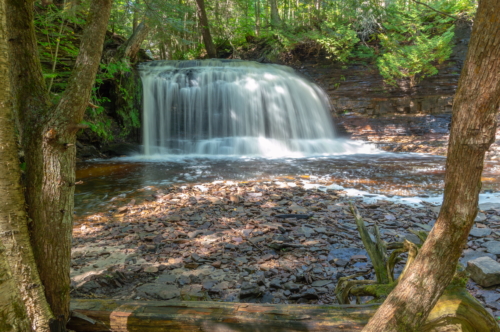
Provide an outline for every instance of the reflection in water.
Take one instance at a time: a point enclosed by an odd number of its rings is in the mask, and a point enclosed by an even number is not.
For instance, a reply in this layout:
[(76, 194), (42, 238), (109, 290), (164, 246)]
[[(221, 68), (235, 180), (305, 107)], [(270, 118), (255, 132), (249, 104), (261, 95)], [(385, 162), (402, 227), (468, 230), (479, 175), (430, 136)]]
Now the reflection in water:
[[(189, 183), (210, 182), (218, 180), (231, 180), (240, 181), (261, 179), (266, 180), (295, 181), (305, 180), (326, 185), (334, 184), (349, 188), (353, 188), (375, 194), (406, 196), (433, 195), (442, 193), (445, 161), (444, 157), (413, 154), (393, 154), (388, 153), (376, 155), (347, 155), (335, 157), (324, 157), (297, 159), (266, 159), (262, 158), (218, 159), (182, 159), (171, 161), (146, 162), (131, 158), (125, 158), (87, 162), (78, 164), (77, 178), (84, 183), (76, 187), (75, 204), (77, 214), (96, 212), (111, 200), (120, 195), (130, 197), (141, 194), (136, 190), (149, 186), (160, 188), (175, 183)], [(500, 164), (491, 162), (486, 164), (483, 180), (483, 191), (500, 191)], [(147, 192), (143, 195), (152, 195)]]

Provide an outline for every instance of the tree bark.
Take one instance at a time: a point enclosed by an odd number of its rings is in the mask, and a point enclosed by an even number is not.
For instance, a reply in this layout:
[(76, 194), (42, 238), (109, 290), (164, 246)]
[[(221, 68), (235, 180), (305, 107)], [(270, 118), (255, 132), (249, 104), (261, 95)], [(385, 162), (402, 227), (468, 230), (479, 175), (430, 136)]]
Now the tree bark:
[(270, 0), (271, 16), (271, 26), (276, 27), (281, 25), (281, 19), (279, 15), (277, 0)]
[(91, 90), (100, 61), (106, 29), (111, 7), (111, 0), (92, 0), (87, 25), (82, 35), (80, 52), (66, 90), (57, 105), (53, 106), (46, 91), (38, 55), (33, 24), (33, 0), (7, 0), (8, 10), (10, 51), (13, 64), (12, 71), (13, 93), (23, 130), (22, 141), (26, 162), (26, 200), (28, 204), (28, 214), (32, 222), (30, 226), (31, 240), (40, 277), (45, 288), (45, 294), (55, 316), (63, 325), (69, 316), (69, 299), (70, 281), (69, 277), (75, 169), (75, 154), (76, 132), (82, 127), (80, 124), (89, 101)]
[[(44, 294), (31, 245), (28, 227), (28, 221), (22, 187), (18, 156), (18, 149), (13, 118), (13, 107), (9, 75), (7, 67), (13, 63), (8, 55), (9, 46), (7, 41), (8, 33), (6, 17), (8, 18), (12, 11), (8, 11), (9, 5), (8, 1), (0, 0), (0, 81), (2, 85), (0, 92), (0, 166), (2, 170), (0, 177), (0, 194), (2, 198), (2, 203), (0, 207), (0, 240), (1, 244), (0, 252), (1, 267), (0, 278), (1, 282), (0, 297), (1, 315), (14, 313), (16, 321), (8, 326), (2, 326), (5, 317), (0, 318), (0, 330), (25, 331), (33, 330), (38, 331), (49, 331), (49, 326), (55, 321)], [(42, 106), (45, 101), (37, 98), (43, 93), (43, 85), (38, 89), (34, 89), (30, 100), (19, 100), (17, 104), (29, 105), (36, 100), (42, 101)], [(33, 72), (28, 72), (27, 77), (35, 77)], [(11, 40), (11, 44), (17, 42)]]
[(500, 105), (500, 15), (500, 2), (495, 0), (480, 0), (465, 64), (463, 68), (453, 106), (453, 115), (446, 169), (444, 199), (437, 221), (411, 267), (363, 331), (418, 331), (432, 309), (454, 275), (458, 261), (477, 213), (479, 192), (481, 187), (481, 177), (485, 153), (494, 140), (497, 125), (495, 117)]
[[(35, 281), (39, 283), (36, 267), (29, 242), (29, 237), (26, 225), (26, 216), (23, 197), (20, 184), (19, 162), (17, 158), (17, 146), (15, 136), (15, 128), (13, 117), (8, 65), (9, 61), (7, 41), (6, 14), (5, 0), (0, 0), (0, 81), (3, 82), (0, 91), (0, 165), (3, 171), (0, 175), (0, 193), (2, 200), (0, 207), (0, 331), (31, 331), (30, 322), (26, 306), (22, 299), (21, 290), (25, 296), (30, 295), (27, 291), (27, 287)], [(48, 321), (51, 317), (50, 312), (40, 307), (41, 310), (38, 321), (34, 315), (32, 317), (37, 327), (43, 332), (42, 324), (48, 327)], [(35, 298), (45, 301), (43, 292), (39, 290), (34, 294)], [(17, 237), (23, 244), (27, 244), (27, 249), (14, 242)], [(27, 297), (31, 309), (31, 313), (34, 314), (33, 302)], [(48, 309), (48, 304), (44, 302), (45, 308)], [(19, 233), (20, 227), (24, 234)], [(47, 318), (42, 314), (48, 313)], [(33, 276), (30, 272), (34, 272), (35, 279)], [(24, 283), (18, 287), (18, 283)]]
[(206, 13), (204, 0), (196, 0), (198, 11), (198, 15), (199, 21), (201, 26), (203, 39), (207, 53), (209, 58), (216, 58), (217, 56), (216, 50), (213, 42), (209, 27), (208, 20)]
[(142, 21), (137, 27), (127, 42), (124, 46), (123, 53), (119, 58), (126, 58), (129, 62), (133, 63), (137, 61), (137, 55), (140, 49), (140, 46), (147, 36), (150, 30), (150, 29), (146, 22)]
[(255, 32), (256, 36), (259, 36), (260, 32), (260, 17), (261, 13), (260, 6), (260, 0), (256, 0), (255, 5)]

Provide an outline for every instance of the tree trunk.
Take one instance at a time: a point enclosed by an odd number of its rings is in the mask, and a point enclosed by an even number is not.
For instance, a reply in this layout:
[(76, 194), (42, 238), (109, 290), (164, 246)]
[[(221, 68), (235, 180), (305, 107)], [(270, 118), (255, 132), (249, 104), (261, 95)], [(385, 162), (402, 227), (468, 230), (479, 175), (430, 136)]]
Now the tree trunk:
[(256, 36), (259, 36), (260, 32), (260, 13), (261, 15), (260, 6), (260, 0), (256, 0), (255, 5), (255, 32)]
[(32, 222), (30, 226), (31, 241), (41, 279), (45, 289), (45, 294), (55, 316), (60, 322), (65, 323), (69, 315), (69, 299), (70, 281), (69, 277), (75, 171), (75, 153), (76, 133), (81, 127), (81, 122), (90, 97), (91, 90), (100, 61), (106, 29), (111, 7), (111, 0), (93, 0), (90, 7), (89, 16), (81, 40), (81, 48), (66, 90), (56, 106), (51, 105), (45, 86), (39, 61), (33, 24), (33, 0), (7, 0), (8, 5), (9, 35), (12, 69), (13, 94), (23, 131), (22, 141), (26, 162), (26, 198), (28, 205), (28, 214)]
[(444, 199), (437, 221), (411, 267), (363, 331), (419, 331), (421, 326), (454, 275), (458, 261), (477, 213), (479, 192), (481, 187), (481, 177), (485, 153), (494, 140), (497, 125), (495, 117), (500, 105), (500, 15), (500, 2), (495, 0), (480, 0), (465, 64), (463, 68), (453, 106), (453, 115), (446, 169)]
[[(13, 117), (8, 67), (9, 61), (7, 41), (6, 14), (6, 7), (5, 0), (0, 0), (0, 81), (2, 85), (0, 92), (0, 166), (2, 170), (0, 177), (0, 194), (2, 201), (0, 208), (0, 331), (17, 331), (22, 332), (31, 330), (30, 318), (37, 331), (47, 331), (49, 321), (52, 317), (50, 310), (40, 287), (30, 291), (30, 285), (40, 285), (35, 263), (29, 240), (24, 198), (20, 184), (20, 176), (19, 161), (17, 157), (18, 152), (15, 135), (15, 128)], [(23, 301), (23, 296), (26, 300), (26, 305)], [(28, 315), (27, 306), (30, 310)]]
[(202, 29), (202, 33), (203, 39), (207, 53), (209, 58), (216, 58), (217, 56), (215, 47), (212, 40), (205, 8), (204, 0), (195, 0), (198, 8), (198, 16), (200, 24)]
[(140, 0), (136, 0), (134, 4), (133, 5), (133, 16), (132, 27), (132, 31), (134, 34), (136, 30), (139, 23), (139, 10)]
[(281, 20), (279, 14), (277, 0), (270, 0), (271, 14), (271, 26), (276, 27), (281, 25)]
[(147, 36), (150, 30), (150, 29), (146, 22), (142, 21), (136, 28), (131, 36), (127, 41), (127, 42), (124, 46), (123, 50), (123, 54), (120, 54), (119, 58), (123, 58), (127, 59), (131, 63), (137, 62), (137, 55), (140, 49), (140, 46)]

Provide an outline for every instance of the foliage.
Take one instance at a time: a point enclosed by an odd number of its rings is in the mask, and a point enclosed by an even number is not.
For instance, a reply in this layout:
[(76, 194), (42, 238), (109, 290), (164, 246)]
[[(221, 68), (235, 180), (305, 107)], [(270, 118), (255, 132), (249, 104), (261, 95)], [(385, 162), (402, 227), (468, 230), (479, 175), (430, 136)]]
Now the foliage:
[[(411, 1), (396, 0), (381, 2), (362, 0), (330, 1), (306, 0), (276, 0), (282, 24), (271, 26), (269, 0), (205, 0), (210, 30), (221, 57), (239, 58), (249, 50), (257, 50), (254, 55), (272, 60), (288, 61), (308, 57), (323, 56), (344, 66), (352, 62), (376, 64), (380, 73), (388, 84), (395, 85), (401, 80), (406, 80), (413, 85), (423, 78), (435, 74), (439, 63), (446, 61), (451, 53), (455, 17), (468, 22), (474, 16), (477, 3), (473, 0), (420, 0), (435, 10)], [(164, 1), (160, 0), (114, 0), (109, 29), (112, 33), (127, 37), (132, 34), (134, 26), (145, 20), (152, 30), (143, 45), (149, 55), (157, 59), (192, 59), (203, 58), (206, 54), (200, 33), (195, 0)], [(66, 11), (54, 6), (44, 7), (38, 4), (36, 10), (36, 25), (41, 59), (46, 80), (55, 100), (66, 85), (79, 47), (78, 36), (84, 24), (88, 2), (82, 1), (78, 10)], [(136, 90), (129, 70), (122, 62), (102, 65), (92, 95), (92, 103), (98, 107), (87, 109), (86, 122), (94, 132), (104, 139), (112, 139), (111, 120), (104, 109), (110, 104), (109, 96), (102, 89), (108, 82), (113, 82), (120, 100), (116, 112), (121, 126), (120, 135), (125, 135), (139, 126), (139, 114), (134, 104), (137, 100)]]
[[(130, 93), (137, 88), (133, 86), (136, 82), (131, 83), (127, 78), (131, 76), (131, 70), (128, 64), (123, 61), (118, 61), (107, 64), (101, 63), (100, 70), (97, 75), (95, 84), (92, 90), (91, 102), (94, 106), (88, 108), (85, 119), (84, 124), (87, 124), (92, 131), (105, 141), (115, 139), (111, 129), (112, 121), (106, 113), (105, 108), (112, 101), (106, 96), (101, 95), (100, 89), (106, 81), (111, 81), (113, 86), (118, 90), (115, 94), (123, 101), (122, 107), (118, 108), (116, 112), (120, 118), (121, 122), (121, 128), (119, 136), (124, 137), (128, 135), (132, 129), (140, 127), (140, 119), (139, 112), (133, 103), (133, 97)], [(118, 103), (116, 99), (114, 103)]]
[(417, 80), (438, 73), (438, 69), (434, 66), (448, 59), (452, 52), (452, 40), (454, 36), (454, 20), (446, 16), (437, 16), (436, 12), (426, 13), (415, 7), (406, 10), (396, 7), (390, 7), (389, 11), (394, 14), (388, 16), (384, 24), (385, 32), (378, 35), (383, 52), (377, 60), (377, 64), (381, 74), (389, 84), (396, 85), (396, 79), (409, 78), (410, 84), (414, 86)]

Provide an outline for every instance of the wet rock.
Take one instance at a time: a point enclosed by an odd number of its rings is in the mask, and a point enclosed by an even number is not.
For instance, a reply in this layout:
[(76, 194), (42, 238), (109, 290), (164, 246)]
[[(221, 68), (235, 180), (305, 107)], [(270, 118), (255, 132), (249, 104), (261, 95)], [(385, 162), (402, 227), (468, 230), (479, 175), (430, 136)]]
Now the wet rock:
[(172, 215), (168, 215), (165, 220), (168, 222), (177, 222), (181, 220), (181, 216), (177, 214), (170, 214)]
[(270, 281), (270, 287), (276, 288), (279, 289), (277, 288), (282, 288), (282, 282), (279, 278), (275, 278)]
[(483, 244), (483, 245), (489, 253), (497, 255), (500, 255), (500, 241), (490, 241)]
[(205, 300), (207, 299), (207, 295), (203, 290), (203, 286), (201, 285), (187, 285), (182, 288), (180, 292), (182, 300), (187, 301), (200, 301)]
[(475, 220), (475, 222), (481, 222), (486, 220), (486, 215), (484, 213), (480, 212), (479, 212), (476, 217)]
[(500, 203), (482, 203), (484, 204), (479, 204), (479, 209), (483, 211), (494, 210), (500, 210)]
[(140, 286), (136, 289), (138, 295), (143, 296), (148, 296), (157, 299), (163, 300), (167, 300), (175, 298), (180, 296), (180, 291), (178, 287), (174, 285), (168, 285), (148, 284)]
[(79, 292), (89, 293), (100, 287), (100, 286), (96, 281), (92, 280), (86, 282), (82, 285), (77, 288)]
[(201, 230), (194, 230), (196, 231), (188, 232), (188, 238), (193, 239), (200, 235), (201, 235), (205, 232)]
[(413, 234), (408, 234), (404, 236), (404, 240), (407, 240), (412, 243), (419, 245), (422, 243), (420, 239), (417, 235)]
[(323, 287), (333, 282), (332, 280), (316, 280), (318, 281), (314, 281), (311, 285), (313, 287)]
[(470, 235), (474, 237), (484, 237), (490, 235), (492, 232), (492, 230), (488, 228), (483, 228), (473, 227), (470, 232)]
[(294, 300), (304, 299), (311, 300), (315, 300), (319, 298), (319, 297), (315, 289), (311, 288), (310, 288), (305, 291), (300, 293), (290, 295), (289, 299)]
[(174, 284), (177, 278), (175, 275), (168, 273), (162, 273), (158, 278), (156, 282), (159, 284)]
[(464, 257), (460, 258), (460, 263), (465, 266), (467, 266), (467, 262), (474, 259), (482, 257), (489, 257), (493, 259), (496, 259), (496, 255), (488, 253), (476, 251), (471, 249), (468, 249), (463, 251), (463, 256)]
[(469, 271), (472, 279), (480, 285), (484, 287), (488, 287), (500, 284), (500, 263), (497, 262), (489, 257), (482, 257), (471, 260), (467, 263), (467, 271)]
[(328, 257), (331, 259), (340, 259), (349, 262), (352, 256), (357, 255), (362, 255), (367, 256), (368, 254), (365, 249), (355, 248), (336, 248), (338, 249), (334, 249), (330, 250)]
[(241, 286), (240, 295), (240, 299), (243, 299), (251, 297), (259, 297), (263, 294), (262, 293), (259, 286), (256, 284), (251, 283), (247, 282), (243, 282)]
[(149, 273), (157, 273), (158, 271), (158, 267), (154, 266), (148, 266), (144, 268), (144, 272)]
[(289, 208), (290, 211), (299, 214), (304, 214), (308, 212), (308, 209), (304, 207), (294, 204), (292, 204)]

